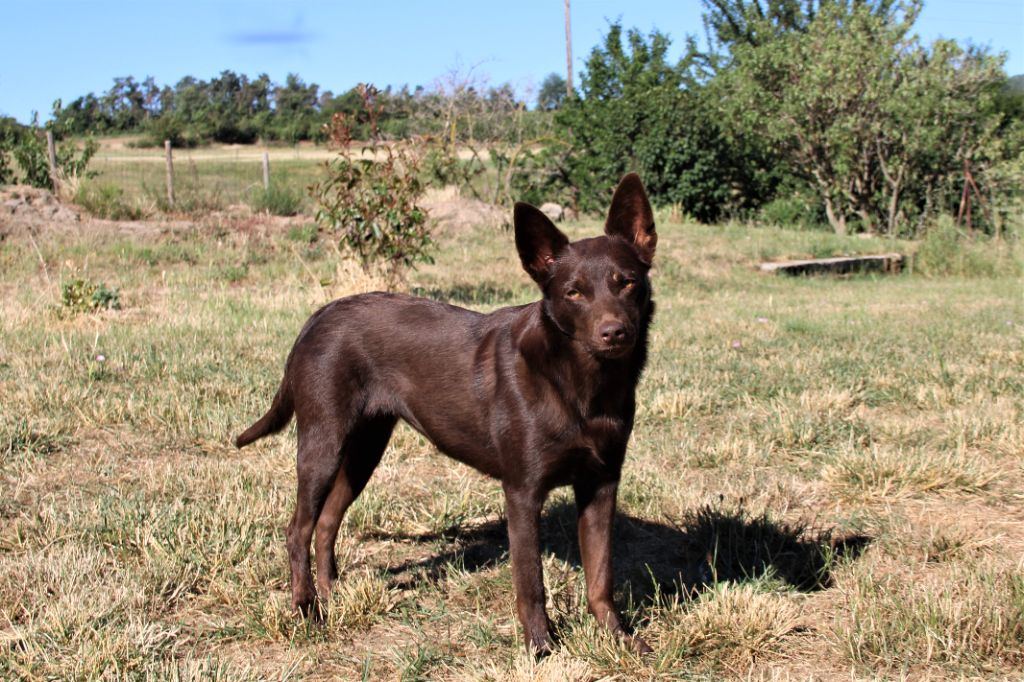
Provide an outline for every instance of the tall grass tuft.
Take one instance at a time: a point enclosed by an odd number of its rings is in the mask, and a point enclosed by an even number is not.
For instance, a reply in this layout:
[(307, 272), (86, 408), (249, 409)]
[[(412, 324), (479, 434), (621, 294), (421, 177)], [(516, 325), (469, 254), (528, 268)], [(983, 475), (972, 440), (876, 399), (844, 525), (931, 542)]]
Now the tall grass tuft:
[(74, 202), (94, 217), (112, 220), (139, 220), (145, 217), (149, 212), (143, 203), (138, 199), (132, 200), (126, 197), (124, 189), (110, 184), (97, 184), (79, 184), (74, 196)]
[(285, 185), (272, 183), (267, 189), (260, 188), (253, 192), (250, 204), (253, 210), (257, 212), (263, 212), (279, 216), (293, 216), (301, 212), (303, 198), (300, 193)]
[(951, 276), (974, 277), (1019, 276), (1024, 270), (1020, 255), (1013, 242), (1005, 240), (996, 240), (981, 236), (972, 238), (957, 227), (951, 216), (941, 216), (927, 232), (912, 260), (912, 272), (929, 277)]

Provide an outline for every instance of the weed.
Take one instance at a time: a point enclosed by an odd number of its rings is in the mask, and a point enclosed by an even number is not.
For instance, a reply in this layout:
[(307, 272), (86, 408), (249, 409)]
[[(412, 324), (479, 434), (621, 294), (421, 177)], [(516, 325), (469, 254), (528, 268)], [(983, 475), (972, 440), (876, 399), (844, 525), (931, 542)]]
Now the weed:
[(121, 308), (120, 294), (117, 289), (108, 288), (104, 283), (77, 278), (61, 283), (61, 304), (63, 308), (72, 313), (89, 312), (104, 310), (117, 310)]

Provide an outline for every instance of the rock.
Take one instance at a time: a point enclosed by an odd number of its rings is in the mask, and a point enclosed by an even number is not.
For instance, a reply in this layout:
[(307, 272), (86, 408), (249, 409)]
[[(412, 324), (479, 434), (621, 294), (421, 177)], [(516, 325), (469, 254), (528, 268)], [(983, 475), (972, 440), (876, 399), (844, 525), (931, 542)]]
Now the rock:
[(544, 202), (538, 209), (554, 222), (558, 222), (562, 220), (564, 216), (564, 209), (559, 204), (552, 202)]

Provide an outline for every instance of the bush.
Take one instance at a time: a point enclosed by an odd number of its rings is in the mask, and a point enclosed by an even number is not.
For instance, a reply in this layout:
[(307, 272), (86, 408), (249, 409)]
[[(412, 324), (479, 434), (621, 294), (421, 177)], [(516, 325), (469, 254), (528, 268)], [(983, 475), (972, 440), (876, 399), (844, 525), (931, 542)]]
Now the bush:
[(294, 216), (300, 212), (302, 203), (302, 197), (300, 193), (281, 183), (272, 183), (268, 189), (260, 188), (253, 193), (251, 204), (253, 210), (279, 216)]
[(972, 237), (961, 231), (950, 216), (941, 216), (928, 230), (913, 258), (911, 265), (913, 272), (926, 276), (989, 277), (1003, 275), (1019, 275), (1024, 271), (1019, 254), (1015, 253), (1013, 242), (980, 236)]
[(821, 214), (820, 202), (798, 196), (786, 197), (780, 196), (763, 205), (759, 212), (759, 221), (765, 224), (785, 228), (814, 229), (830, 229)]
[(8, 119), (4, 119), (0, 121), (0, 185), (11, 184), (15, 181), (15, 176), (13, 162), (13, 151), (17, 137), (17, 131), (16, 124)]
[(119, 293), (116, 289), (110, 289), (103, 283), (97, 283), (87, 280), (77, 278), (61, 284), (61, 303), (64, 308), (74, 313), (81, 312), (91, 312), (109, 309), (117, 310), (121, 308)]
[[(12, 150), (13, 154), (22, 173), (20, 181), (25, 184), (40, 188), (48, 189), (52, 188), (52, 180), (50, 176), (46, 138), (44, 130), (34, 125), (24, 130), (15, 139)], [(80, 151), (72, 141), (57, 144), (56, 155), (58, 174), (64, 178), (83, 178), (94, 175), (86, 171), (89, 162), (98, 149), (98, 144), (89, 137)]]
[(594, 48), (581, 75), (580, 96), (566, 101), (556, 115), (561, 138), (570, 141), (571, 149), (564, 162), (564, 173), (578, 193), (578, 206), (583, 212), (603, 210), (618, 179), (628, 171), (640, 173), (652, 201), (660, 205), (679, 203), (687, 214), (708, 223), (758, 204), (770, 188), (762, 152), (743, 139), (727, 140), (719, 122), (717, 94), (708, 91), (695, 47), (692, 43), (683, 59), (675, 64), (669, 58), (670, 38), (656, 31), (647, 37), (634, 30), (624, 32), (620, 24), (612, 24), (602, 44)]
[[(430, 230), (426, 211), (418, 205), (424, 189), (422, 182), (422, 158), (410, 142), (382, 144), (363, 150), (370, 153), (370, 158), (352, 150), (351, 123), (345, 114), (334, 114), (330, 130), (331, 142), (340, 149), (338, 158), (325, 163), (327, 178), (311, 188), (311, 195), (317, 203), (316, 220), (323, 231), (336, 235), (342, 246), (356, 257), (366, 273), (378, 267), (390, 284), (395, 285), (404, 278), (405, 270), (419, 262), (432, 262)], [(374, 89), (370, 86), (361, 86), (372, 130), (376, 131), (376, 112), (372, 104)]]

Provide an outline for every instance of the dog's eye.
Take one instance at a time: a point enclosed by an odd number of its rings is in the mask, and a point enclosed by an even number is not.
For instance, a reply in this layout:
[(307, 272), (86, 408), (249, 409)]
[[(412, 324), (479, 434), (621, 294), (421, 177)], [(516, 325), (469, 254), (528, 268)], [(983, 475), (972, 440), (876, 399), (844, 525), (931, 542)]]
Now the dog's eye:
[(623, 289), (630, 289), (636, 285), (636, 280), (629, 278), (624, 278), (621, 282)]
[(574, 288), (568, 290), (565, 295), (567, 299), (572, 300), (579, 300), (582, 296), (581, 292)]

